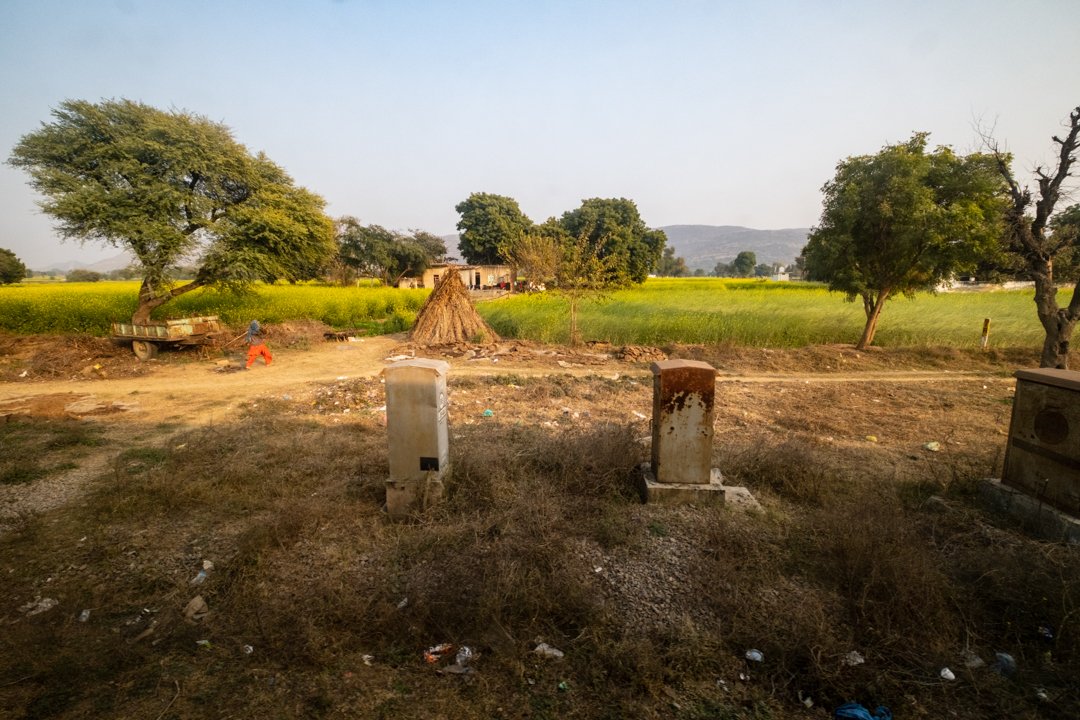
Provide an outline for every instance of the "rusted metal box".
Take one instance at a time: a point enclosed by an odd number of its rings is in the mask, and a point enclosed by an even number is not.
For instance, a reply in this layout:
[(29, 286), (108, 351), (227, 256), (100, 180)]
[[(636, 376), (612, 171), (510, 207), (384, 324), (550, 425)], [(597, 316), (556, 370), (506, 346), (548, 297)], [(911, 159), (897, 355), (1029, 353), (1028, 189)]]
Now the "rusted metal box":
[(1015, 374), (1017, 380), (1002, 482), (1075, 517), (1080, 517), (1080, 372), (1054, 369), (1019, 370)]

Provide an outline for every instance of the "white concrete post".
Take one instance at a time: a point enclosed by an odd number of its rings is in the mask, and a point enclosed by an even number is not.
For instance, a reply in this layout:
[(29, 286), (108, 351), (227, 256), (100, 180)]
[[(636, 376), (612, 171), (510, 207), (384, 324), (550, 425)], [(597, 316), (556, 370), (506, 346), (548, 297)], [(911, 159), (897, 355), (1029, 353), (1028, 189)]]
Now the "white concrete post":
[(384, 370), (386, 395), (390, 477), (387, 482), (387, 510), (392, 518), (404, 517), (435, 502), (441, 497), (444, 478), (449, 471), (448, 407), (446, 380), (449, 365), (445, 361), (426, 359), (411, 359), (392, 364)]

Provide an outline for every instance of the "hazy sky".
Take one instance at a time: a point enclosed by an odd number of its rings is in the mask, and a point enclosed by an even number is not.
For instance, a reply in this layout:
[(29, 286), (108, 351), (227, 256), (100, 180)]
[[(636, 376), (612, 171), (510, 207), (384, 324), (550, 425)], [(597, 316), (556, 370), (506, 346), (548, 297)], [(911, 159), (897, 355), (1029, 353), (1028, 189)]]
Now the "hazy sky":
[[(366, 223), (451, 233), (458, 219), (453, 207), (475, 190), (511, 195), (536, 222), (576, 207), (584, 197), (627, 197), (635, 200), (647, 224), (728, 224), (764, 228), (812, 226), (820, 214), (820, 189), (843, 156), (873, 152), (918, 130), (931, 131), (931, 142), (967, 151), (977, 148), (974, 120), (996, 123), (996, 134), (1016, 155), (1018, 172), (1053, 159), (1049, 139), (1080, 100), (1080, 2), (1073, 0), (714, 2), (632, 1), (503, 2), (372, 0), (0, 0), (0, 151), (5, 160), (18, 137), (35, 130), (62, 99), (130, 98), (163, 108), (186, 109), (226, 123), (249, 149), (264, 151), (305, 186), (326, 198), (331, 216), (354, 215)], [(0, 243), (34, 268), (69, 259), (90, 261), (116, 254), (116, 249), (58, 241), (23, 173), (3, 164), (0, 168)]]

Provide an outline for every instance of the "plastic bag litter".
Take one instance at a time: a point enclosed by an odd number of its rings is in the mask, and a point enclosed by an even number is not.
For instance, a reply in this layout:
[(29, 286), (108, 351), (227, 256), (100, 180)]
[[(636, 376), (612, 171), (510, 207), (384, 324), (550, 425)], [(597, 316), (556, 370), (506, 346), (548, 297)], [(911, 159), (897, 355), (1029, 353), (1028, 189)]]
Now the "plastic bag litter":
[(454, 648), (453, 644), (449, 643), (443, 643), (431, 647), (426, 650), (423, 655), (425, 662), (432, 664), (436, 663), (451, 652)]
[(1016, 661), (1011, 655), (1001, 652), (995, 654), (996, 661), (992, 666), (993, 670), (1006, 677), (1011, 677), (1015, 675), (1017, 668)]
[(865, 658), (857, 651), (853, 650), (846, 654), (843, 661), (845, 665), (852, 666), (857, 666), (865, 663)]
[(751, 649), (746, 651), (745, 655), (746, 659), (755, 662), (764, 662), (764, 654), (759, 650), (755, 649)]
[(884, 706), (878, 706), (873, 713), (863, 706), (857, 703), (848, 703), (837, 708), (834, 712), (834, 720), (892, 720), (893, 716), (890, 710)]
[(564, 656), (564, 652), (546, 643), (541, 642), (534, 648), (533, 653), (549, 659), (562, 659)]

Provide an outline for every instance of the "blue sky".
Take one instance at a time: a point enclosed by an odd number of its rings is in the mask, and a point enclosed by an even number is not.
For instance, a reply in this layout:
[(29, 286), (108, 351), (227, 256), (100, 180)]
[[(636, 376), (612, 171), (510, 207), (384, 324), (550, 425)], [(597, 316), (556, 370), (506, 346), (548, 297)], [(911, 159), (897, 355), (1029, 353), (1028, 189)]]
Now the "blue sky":
[[(578, 206), (583, 197), (633, 198), (647, 224), (728, 224), (764, 228), (812, 226), (820, 215), (820, 189), (844, 156), (871, 152), (925, 129), (933, 142), (967, 152), (978, 147), (974, 121), (996, 124), (996, 134), (1015, 154), (1020, 175), (1054, 158), (1048, 140), (1080, 99), (1080, 3), (1074, 0), (893, 2), (704, 2), (656, 1), (500, 2), (377, 0), (0, 0), (0, 149), (5, 159), (18, 138), (36, 128), (63, 99), (130, 98), (163, 108), (185, 109), (225, 123), (250, 150), (263, 150), (305, 186), (326, 198), (331, 216), (354, 215), (366, 223), (450, 233), (458, 220), (453, 206), (476, 190), (509, 195), (537, 222)], [(0, 242), (34, 268), (69, 259), (91, 261), (116, 254), (115, 249), (58, 241), (20, 170), (0, 165)]]

